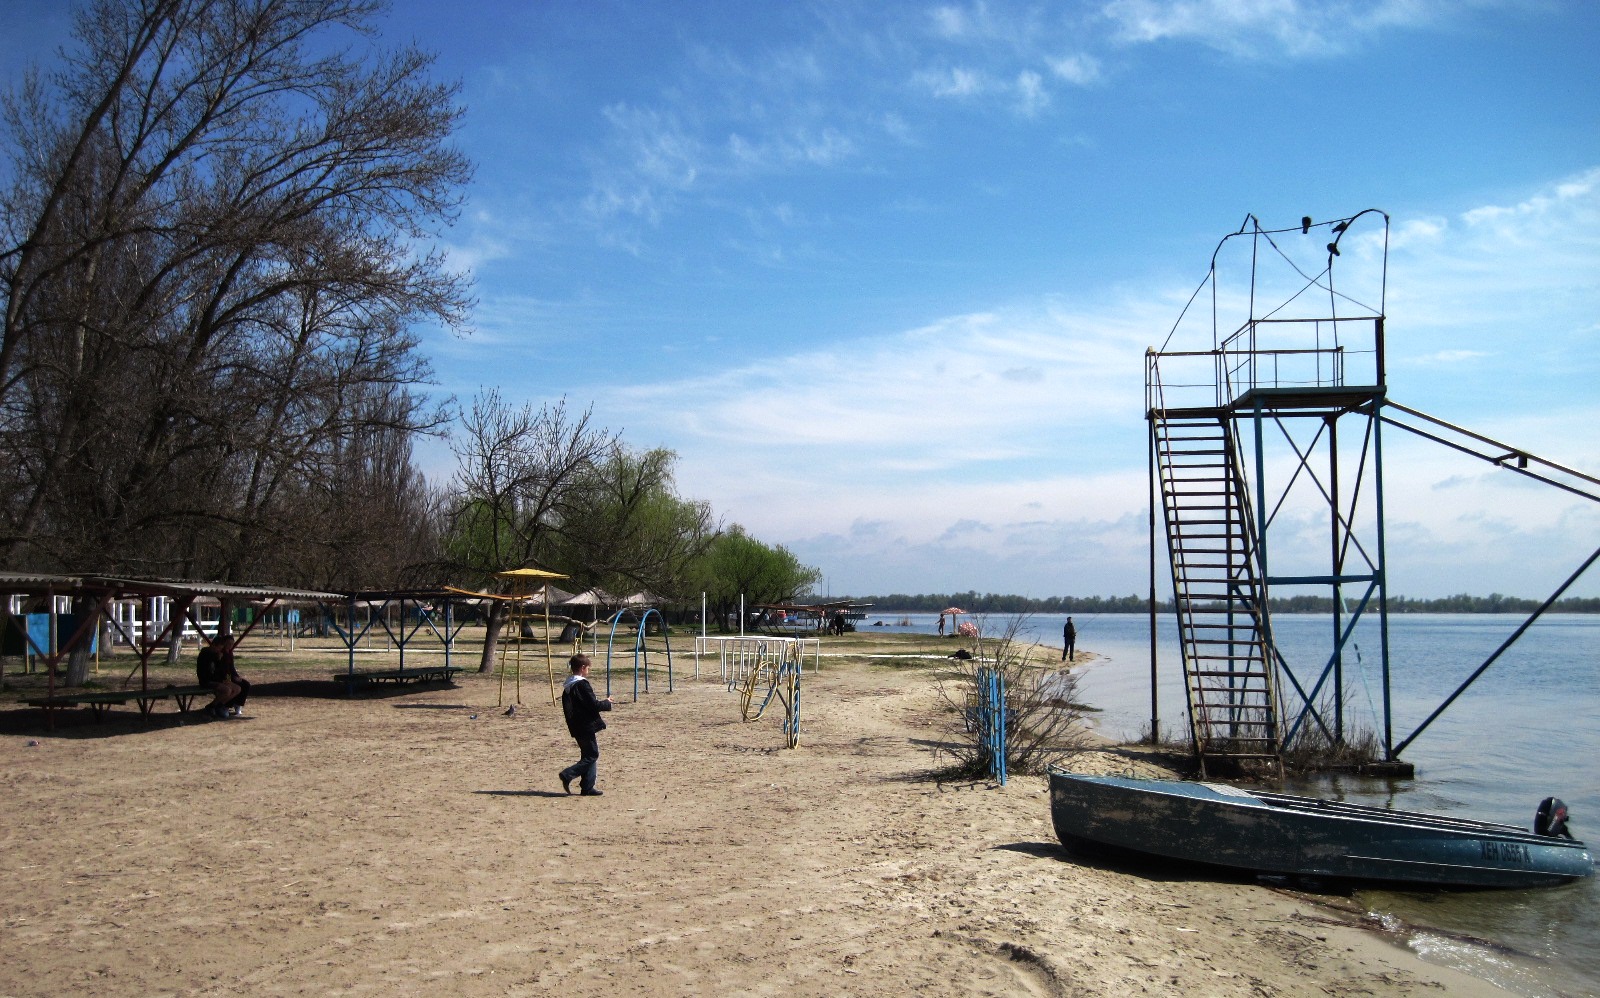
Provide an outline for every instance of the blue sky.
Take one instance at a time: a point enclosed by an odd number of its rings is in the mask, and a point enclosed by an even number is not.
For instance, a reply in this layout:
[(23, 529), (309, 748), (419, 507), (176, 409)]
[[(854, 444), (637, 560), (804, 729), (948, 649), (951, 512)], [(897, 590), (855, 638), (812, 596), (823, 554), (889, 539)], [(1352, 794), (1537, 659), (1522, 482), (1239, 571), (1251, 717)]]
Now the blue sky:
[[(1390, 397), (1587, 472), (1600, 474), (1600, 328), (1600, 6), (1579, 0), (1327, 2), (1296, 0), (1054, 3), (578, 2), (440, 4), (400, 0), (381, 24), (386, 40), (414, 40), (439, 53), (439, 74), (462, 80), (468, 113), (458, 143), (479, 166), (460, 222), (444, 236), (454, 264), (474, 272), (479, 303), (469, 337), (429, 330), (424, 340), (445, 392), (466, 400), (484, 386), (536, 404), (565, 397), (634, 444), (677, 451), (680, 490), (822, 570), (831, 594), (984, 590), (1039, 595), (1143, 592), (1146, 574), (1143, 351), (1167, 337), (1221, 239), (1252, 212), (1270, 227), (1382, 208), (1392, 218), (1387, 294)], [(1544, 495), (1489, 469), (1396, 441), (1387, 461), (1391, 592), (1426, 597), (1462, 591), (1544, 596), (1600, 541), (1595, 504)], [(0, 53), (7, 75), (62, 40), (61, 12), (0, 0)], [(448, 448), (421, 449), (430, 471), (450, 474)], [(1594, 572), (1575, 591), (1600, 593)]]

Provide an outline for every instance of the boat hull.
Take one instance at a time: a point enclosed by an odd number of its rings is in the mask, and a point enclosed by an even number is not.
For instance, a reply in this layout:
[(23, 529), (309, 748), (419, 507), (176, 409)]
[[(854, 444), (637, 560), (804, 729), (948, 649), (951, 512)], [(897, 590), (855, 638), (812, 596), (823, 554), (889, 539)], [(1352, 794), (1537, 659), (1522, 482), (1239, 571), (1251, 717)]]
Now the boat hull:
[(1067, 847), (1088, 844), (1261, 873), (1459, 888), (1511, 888), (1549, 886), (1593, 875), (1593, 858), (1583, 842), (1540, 836), (1514, 826), (1247, 790), (1219, 784), (1093, 776), (1054, 771), (1050, 775), (1052, 817), (1058, 837)]

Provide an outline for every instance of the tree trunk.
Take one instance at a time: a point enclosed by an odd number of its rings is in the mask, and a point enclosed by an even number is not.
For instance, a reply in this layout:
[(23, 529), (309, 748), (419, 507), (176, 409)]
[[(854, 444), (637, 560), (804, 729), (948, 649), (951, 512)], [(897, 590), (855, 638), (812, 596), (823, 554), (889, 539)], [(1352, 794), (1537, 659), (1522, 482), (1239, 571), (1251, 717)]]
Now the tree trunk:
[(504, 622), (506, 605), (501, 601), (491, 601), (489, 613), (486, 619), (484, 640), (482, 654), (478, 671), (480, 674), (492, 672), (498, 644), (498, 638)]
[(66, 685), (80, 688), (88, 679), (94, 636), (100, 625), (99, 615), (96, 611), (89, 627), (82, 627), (85, 615), (89, 613), (89, 600), (80, 597), (73, 600), (73, 630), (82, 633), (82, 638), (69, 655), (65, 681)]

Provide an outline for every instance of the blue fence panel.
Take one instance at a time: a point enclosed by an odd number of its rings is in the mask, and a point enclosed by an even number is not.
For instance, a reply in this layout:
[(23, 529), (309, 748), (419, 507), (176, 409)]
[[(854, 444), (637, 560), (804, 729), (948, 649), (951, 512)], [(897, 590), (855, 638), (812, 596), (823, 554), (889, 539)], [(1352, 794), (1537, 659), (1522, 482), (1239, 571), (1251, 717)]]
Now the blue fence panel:
[(1004, 787), (1007, 780), (1008, 731), (1009, 724), (1007, 715), (1005, 681), (1003, 676), (994, 670), (983, 668), (977, 672), (978, 701), (978, 720), (980, 740), (990, 775)]

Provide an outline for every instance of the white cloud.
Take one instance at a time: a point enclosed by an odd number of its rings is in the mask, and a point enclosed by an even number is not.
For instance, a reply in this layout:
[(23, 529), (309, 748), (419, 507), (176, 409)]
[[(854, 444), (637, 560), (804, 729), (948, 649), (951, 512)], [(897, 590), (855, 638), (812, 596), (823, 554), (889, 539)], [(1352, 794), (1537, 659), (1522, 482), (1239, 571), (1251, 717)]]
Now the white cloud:
[(475, 272), (485, 265), (512, 255), (514, 248), (510, 241), (494, 234), (478, 230), (466, 241), (452, 241), (444, 247), (450, 269), (457, 272), (468, 273)]
[(1023, 119), (1039, 116), (1054, 104), (1052, 85), (1086, 86), (1100, 81), (1100, 62), (1087, 52), (1059, 54), (1069, 41), (1076, 48), (1085, 33), (1067, 12), (977, 3), (966, 6), (942, 6), (932, 11), (934, 49), (917, 57), (939, 64), (912, 73), (913, 85), (937, 98), (975, 102), (991, 98)]
[(946, 39), (959, 39), (969, 34), (973, 28), (966, 11), (956, 6), (944, 5), (935, 8), (929, 13), (935, 33)]
[[(627, 426), (630, 441), (677, 449), (686, 491), (829, 573), (835, 593), (960, 587), (1035, 593), (1139, 591), (1144, 587), (1147, 485), (1142, 383), (1144, 349), (1161, 339), (1189, 290), (1146, 287), (1069, 306), (1053, 297), (962, 315), (825, 349), (804, 349), (690, 379), (654, 385), (598, 387), (603, 422)], [(1385, 436), (1391, 568), (1413, 596), (1467, 589), (1535, 594), (1564, 575), (1571, 550), (1600, 542), (1600, 519), (1592, 505), (1391, 429)], [(1504, 343), (1493, 358), (1477, 341), (1434, 343), (1415, 329), (1416, 316), (1450, 313), (1455, 296), (1511, 297), (1528, 280), (1576, 282), (1592, 316), (1598, 290), (1592, 287), (1595, 184), (1587, 173), (1513, 203), (1397, 225), (1392, 240), (1403, 263), (1408, 320), (1389, 325), (1390, 368), (1428, 371), (1425, 384), (1436, 393), (1517, 345)], [(1590, 390), (1512, 417), (1456, 405), (1436, 414), (1579, 469), (1600, 470), (1599, 408)], [(1326, 509), (1301, 496), (1283, 513), (1281, 550), (1326, 554)], [(1351, 230), (1340, 265), (1364, 268), (1382, 237)], [(1566, 305), (1537, 297), (1518, 303), (1525, 326), (1536, 330)], [(1497, 281), (1457, 269), (1483, 253), (1495, 260)], [(1431, 412), (1433, 396), (1408, 390), (1391, 397)]]
[(1435, 217), (1396, 226), (1390, 251), (1390, 324), (1408, 337), (1414, 355), (1479, 353), (1498, 360), (1502, 374), (1527, 379), (1539, 374), (1556, 380), (1595, 368), (1594, 320), (1600, 313), (1600, 291), (1594, 279), (1600, 254), (1600, 170), (1591, 170), (1554, 182), (1515, 203), (1477, 206), (1450, 218)]
[(1032, 70), (1025, 70), (1018, 74), (1015, 85), (1018, 96), (1018, 112), (1025, 117), (1033, 117), (1049, 106), (1051, 101), (1050, 96), (1044, 85), (1043, 76)]
[(962, 67), (952, 67), (943, 69), (918, 71), (912, 81), (935, 97), (963, 99), (981, 95), (992, 89), (992, 85), (981, 72)]
[(1429, 368), (1439, 365), (1454, 365), (1483, 360), (1491, 355), (1487, 352), (1479, 350), (1468, 350), (1459, 349), (1437, 351), (1430, 354), (1401, 358), (1399, 363)]
[(1102, 14), (1114, 24), (1117, 37), (1126, 42), (1145, 43), (1167, 40), (1191, 40), (1239, 57), (1324, 57), (1344, 52), (1370, 34), (1381, 30), (1426, 27), (1458, 13), (1462, 6), (1420, 0), (1337, 0), (1328, 3), (1311, 0), (1112, 0), (1102, 8)]
[(1521, 238), (1531, 229), (1533, 235), (1546, 235), (1553, 229), (1565, 229), (1571, 225), (1570, 213), (1577, 212), (1592, 218), (1596, 212), (1597, 194), (1600, 187), (1600, 167), (1556, 183), (1517, 204), (1502, 206), (1493, 205), (1479, 207), (1463, 213), (1463, 220), (1470, 228), (1491, 238)]
[(801, 352), (686, 382), (601, 389), (606, 423), (650, 427), (651, 439), (627, 432), (641, 446), (663, 442), (680, 452), (682, 481), (726, 516), (839, 572), (871, 565), (877, 578), (886, 565), (922, 563), (959, 551), (975, 566), (1004, 550), (1011, 565), (1055, 556), (1034, 549), (1068, 535), (1076, 547), (1137, 507), (1144, 490), (1141, 355), (1149, 338), (1147, 316), (1134, 307), (1098, 315), (1075, 313), (1048, 299), (1030, 307), (959, 316), (833, 352)]
[(1078, 86), (1085, 86), (1098, 82), (1102, 76), (1099, 62), (1091, 56), (1083, 54), (1076, 54), (1046, 60), (1050, 70), (1059, 79)]
[(951, 442), (983, 440), (983, 452), (1008, 457), (1032, 427), (1092, 422), (1108, 409), (1138, 413), (1140, 386), (1137, 381), (1143, 332), (1061, 312), (1047, 304), (1026, 310), (956, 316), (925, 327), (836, 350), (764, 358), (760, 364), (722, 371), (691, 382), (620, 389), (633, 407), (661, 405), (670, 398), (681, 412), (671, 420), (720, 442), (781, 437), (804, 445), (831, 446), (848, 445), (885, 458), (915, 454), (949, 455)]
[(659, 110), (619, 104), (605, 108), (603, 116), (612, 129), (606, 152), (596, 155), (594, 189), (584, 204), (597, 219), (604, 220), (620, 215), (633, 216), (652, 223), (659, 222), (666, 203), (675, 195), (692, 187), (701, 172), (705, 153), (703, 147), (674, 115)]
[(837, 165), (851, 158), (857, 150), (856, 140), (832, 126), (816, 127), (795, 126), (788, 131), (753, 140), (737, 133), (729, 137), (728, 146), (732, 161), (746, 168), (764, 171), (804, 165), (826, 167)]
[(965, 5), (944, 4), (929, 11), (934, 35), (952, 43), (978, 44), (1015, 39), (1025, 28), (1028, 20), (1025, 14), (1019, 19), (1016, 11), (1004, 3), (992, 5), (982, 0)]

